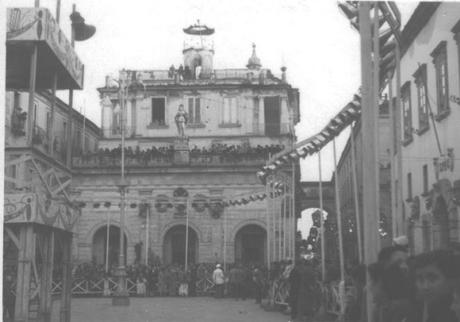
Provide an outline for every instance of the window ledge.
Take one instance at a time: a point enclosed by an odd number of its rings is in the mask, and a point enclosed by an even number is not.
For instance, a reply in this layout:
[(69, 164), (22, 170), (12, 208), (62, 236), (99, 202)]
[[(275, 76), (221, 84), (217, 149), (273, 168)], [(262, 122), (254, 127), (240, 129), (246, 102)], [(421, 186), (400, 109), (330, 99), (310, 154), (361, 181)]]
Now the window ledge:
[(429, 130), (429, 126), (427, 125), (424, 126), (418, 129), (417, 134), (419, 136), (423, 135), (425, 133)]
[(446, 109), (440, 113), (439, 113), (435, 116), (435, 120), (439, 122), (446, 118), (450, 115), (450, 109), (448, 108)]
[(413, 142), (413, 137), (411, 136), (407, 138), (406, 138), (402, 141), (402, 145), (405, 146), (406, 146)]
[(203, 123), (190, 123), (185, 126), (188, 128), (205, 128), (206, 125)]
[(220, 123), (219, 126), (221, 128), (238, 128), (242, 126), (241, 123)]
[(168, 129), (169, 127), (169, 126), (165, 124), (166, 125), (162, 125), (150, 123), (147, 127), (147, 129)]

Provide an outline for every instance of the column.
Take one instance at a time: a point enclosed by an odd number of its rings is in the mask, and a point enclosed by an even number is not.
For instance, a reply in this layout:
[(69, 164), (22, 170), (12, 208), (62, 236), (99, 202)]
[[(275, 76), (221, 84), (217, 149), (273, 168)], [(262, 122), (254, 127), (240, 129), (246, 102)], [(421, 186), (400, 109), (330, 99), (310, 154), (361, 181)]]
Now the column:
[(264, 104), (264, 99), (263, 95), (258, 97), (259, 101), (259, 128), (257, 134), (261, 134), (261, 135), (265, 134), (265, 123)]
[(280, 130), (281, 128), (281, 133), (284, 134), (289, 133), (289, 119), (290, 119), (287, 101), (287, 97), (285, 96), (281, 96), (280, 98), (281, 112), (281, 118), (280, 116), (281, 125)]
[(17, 282), (16, 289), (15, 316), (14, 322), (28, 321), (29, 319), (30, 284), (32, 264), (32, 261), (34, 257), (35, 246), (34, 237), (35, 239), (33, 224), (24, 224), (20, 229), (19, 240), (20, 245), (18, 257)]
[(63, 261), (62, 284), (61, 302), (60, 319), (61, 322), (70, 322), (71, 312), (70, 313), (71, 305), (72, 279), (72, 270), (71, 255), (72, 235), (69, 233), (62, 233), (60, 235), (63, 251)]
[(47, 322), (51, 321), (51, 311), (52, 307), (51, 302), (52, 282), (54, 258), (54, 233), (52, 229), (48, 230), (42, 232), (41, 236), (43, 243), (43, 266), (41, 274), (41, 282), (40, 297), (41, 301), (40, 306), (40, 314), (39, 319), (42, 321)]

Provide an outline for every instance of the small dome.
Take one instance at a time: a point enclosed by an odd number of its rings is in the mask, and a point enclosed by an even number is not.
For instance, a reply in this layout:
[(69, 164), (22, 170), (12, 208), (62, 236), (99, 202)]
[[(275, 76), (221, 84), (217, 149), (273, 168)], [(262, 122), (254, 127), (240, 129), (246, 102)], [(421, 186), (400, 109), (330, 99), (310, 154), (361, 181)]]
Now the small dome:
[(249, 58), (247, 66), (248, 69), (256, 69), (256, 70), (260, 69), (262, 65), (261, 64), (260, 60), (257, 56), (255, 50), (256, 46), (253, 42), (252, 48), (253, 46), (253, 49), (252, 56)]

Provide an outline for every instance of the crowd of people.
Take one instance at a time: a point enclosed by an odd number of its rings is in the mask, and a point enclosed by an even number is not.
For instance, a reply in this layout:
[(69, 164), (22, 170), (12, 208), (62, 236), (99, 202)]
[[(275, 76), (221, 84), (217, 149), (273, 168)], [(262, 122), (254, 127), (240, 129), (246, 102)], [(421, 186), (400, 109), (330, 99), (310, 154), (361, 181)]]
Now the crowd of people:
[[(410, 257), (406, 245), (395, 244), (389, 247), (383, 248), (378, 255), (378, 261), (368, 266), (358, 265), (350, 273), (351, 282), (347, 295), (345, 321), (367, 321), (366, 298), (369, 291), (373, 304), (372, 315), (377, 322), (433, 322), (437, 321), (450, 322), (460, 322), (460, 251), (453, 249), (435, 250)], [(366, 272), (370, 279), (370, 283), (366, 287)]]
[[(146, 165), (151, 161), (167, 163), (173, 162), (172, 161), (174, 153), (173, 145), (169, 146), (157, 147), (153, 146), (147, 149), (140, 149), (139, 145), (134, 148), (130, 147), (125, 147), (124, 151), (125, 153), (125, 159), (127, 163), (137, 163), (141, 165)], [(109, 165), (120, 160), (121, 154), (121, 145), (116, 148), (110, 149), (107, 148), (103, 149), (101, 148), (94, 152), (89, 152), (81, 154), (81, 162), (86, 163), (96, 163), (100, 165)]]
[[(271, 155), (273, 155), (283, 150), (285, 146), (272, 144), (273, 145), (258, 145), (252, 148), (249, 144), (245, 145), (231, 145), (216, 143), (207, 148), (199, 148), (195, 145), (190, 151), (190, 158), (193, 160), (199, 160), (202, 162), (214, 162), (216, 156), (221, 163), (232, 162), (230, 163), (254, 160), (266, 159)], [(157, 147), (153, 146), (147, 149), (140, 149), (139, 145), (134, 148), (130, 147), (125, 147), (125, 159), (127, 164), (137, 164), (146, 166), (152, 161), (159, 163), (172, 163), (174, 156), (174, 146), (167, 146)], [(100, 149), (94, 152), (87, 152), (81, 154), (80, 162), (84, 164), (112, 165), (120, 162), (121, 152), (121, 145), (116, 148), (110, 149), (106, 148)]]
[(190, 151), (190, 159), (199, 159), (211, 161), (213, 157), (218, 157), (220, 162), (237, 162), (254, 160), (267, 159), (272, 155), (276, 154), (284, 149), (284, 145), (277, 145), (273, 144), (264, 146), (260, 145), (253, 147), (248, 144), (238, 145), (231, 145), (219, 143), (213, 143), (210, 148), (199, 148), (195, 145)]

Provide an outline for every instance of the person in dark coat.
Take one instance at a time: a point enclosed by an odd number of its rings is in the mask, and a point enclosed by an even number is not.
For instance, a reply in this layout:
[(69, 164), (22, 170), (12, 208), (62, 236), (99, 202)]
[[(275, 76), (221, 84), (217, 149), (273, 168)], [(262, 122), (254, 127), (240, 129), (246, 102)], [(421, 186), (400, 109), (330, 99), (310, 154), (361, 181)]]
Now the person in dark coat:
[(290, 287), (289, 298), (288, 302), (291, 309), (291, 320), (293, 321), (297, 316), (297, 309), (299, 293), (300, 285), (300, 280), (299, 263), (296, 263), (294, 267), (291, 271), (289, 275), (289, 279), (288, 279)]
[(189, 283), (188, 289), (189, 291), (189, 296), (193, 296), (192, 297), (196, 296), (196, 291), (197, 273), (197, 269), (196, 265), (192, 265), (191, 270), (190, 268)]
[(302, 263), (299, 269), (299, 286), (297, 302), (297, 316), (308, 321), (313, 318), (316, 308), (317, 308), (320, 295), (318, 291), (317, 278), (316, 274), (312, 266), (310, 261), (302, 260)]
[(421, 254), (415, 257), (414, 261), (415, 279), (417, 298), (412, 311), (412, 316), (407, 320), (410, 322), (458, 322), (455, 312), (451, 308), (453, 298), (452, 283), (458, 273), (454, 264), (453, 266), (453, 254), (446, 250), (438, 250)]
[(13, 278), (11, 272), (6, 272), (4, 276), (3, 289), (3, 320), (8, 322), (7, 315), (11, 322), (14, 318), (15, 302), (14, 285)]
[(264, 285), (263, 274), (261, 270), (257, 267), (255, 267), (252, 275), (254, 288), (255, 290), (255, 294), (256, 304), (260, 304), (263, 296), (263, 289)]

